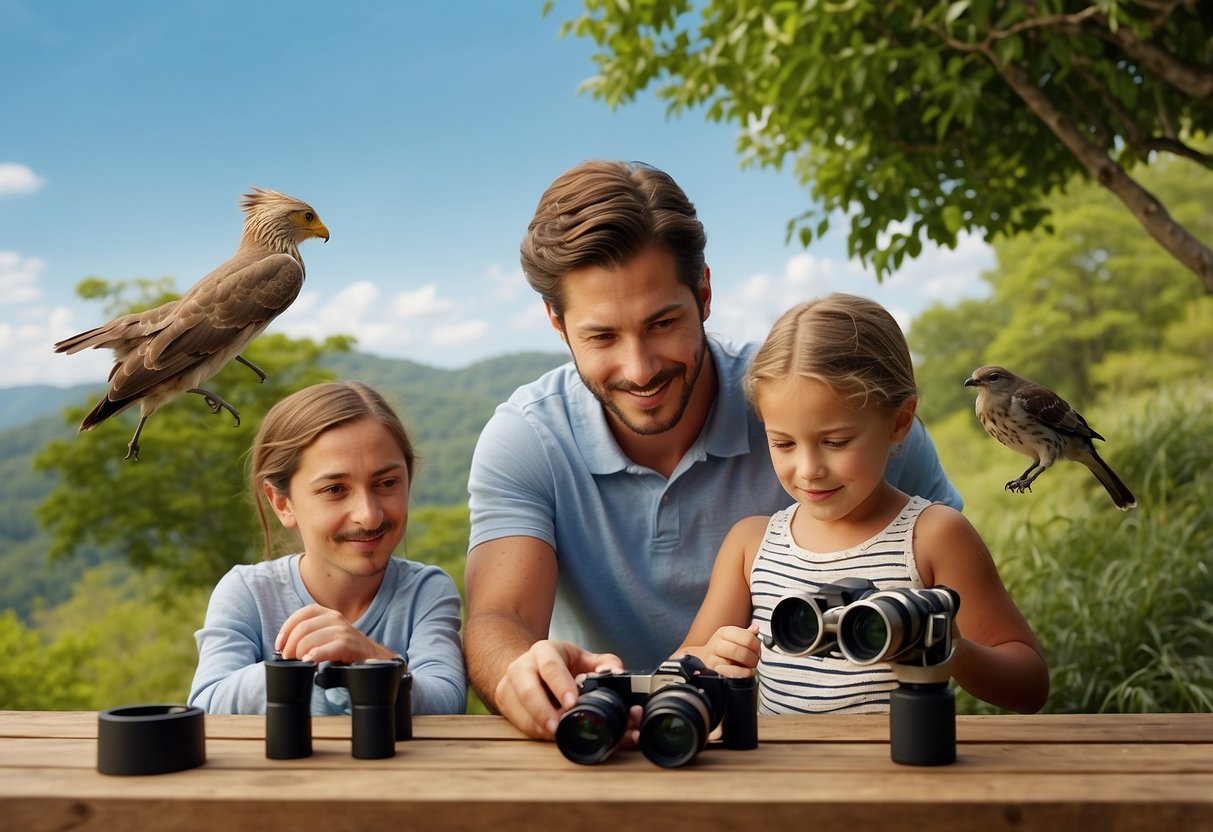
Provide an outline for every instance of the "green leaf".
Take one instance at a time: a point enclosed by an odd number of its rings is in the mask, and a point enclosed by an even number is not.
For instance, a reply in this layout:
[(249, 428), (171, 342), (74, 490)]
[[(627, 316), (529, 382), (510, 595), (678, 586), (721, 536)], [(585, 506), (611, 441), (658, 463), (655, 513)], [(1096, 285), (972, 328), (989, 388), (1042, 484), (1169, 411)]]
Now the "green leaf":
[(946, 205), (941, 212), (941, 217), (945, 227), (950, 235), (956, 236), (963, 227), (963, 213), (961, 207), (954, 205)]
[(959, 0), (950, 4), (945, 16), (945, 25), (951, 27), (959, 17), (963, 15), (968, 9), (970, 5), (970, 0)]

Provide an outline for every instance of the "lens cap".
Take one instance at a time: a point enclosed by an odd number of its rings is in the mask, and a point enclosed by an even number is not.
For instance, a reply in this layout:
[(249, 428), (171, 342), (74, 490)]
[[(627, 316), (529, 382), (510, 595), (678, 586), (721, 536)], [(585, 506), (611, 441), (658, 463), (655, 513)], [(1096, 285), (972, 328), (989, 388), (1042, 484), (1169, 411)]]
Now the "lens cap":
[(164, 704), (119, 707), (99, 712), (98, 725), (98, 749), (97, 768), (100, 773), (110, 775), (154, 775), (184, 770), (202, 765), (205, 761), (204, 711), (197, 707)]

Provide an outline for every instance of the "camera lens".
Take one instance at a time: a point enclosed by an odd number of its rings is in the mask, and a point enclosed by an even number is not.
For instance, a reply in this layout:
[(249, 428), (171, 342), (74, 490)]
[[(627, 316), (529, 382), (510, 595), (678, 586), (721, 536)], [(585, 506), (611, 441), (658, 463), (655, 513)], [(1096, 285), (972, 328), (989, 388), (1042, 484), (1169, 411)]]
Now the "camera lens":
[(855, 608), (844, 613), (840, 627), (840, 642), (847, 657), (855, 663), (863, 664), (878, 661), (888, 645), (890, 633), (888, 623), (878, 607), (868, 606)]
[(779, 601), (772, 611), (770, 623), (772, 637), (776, 645), (784, 652), (791, 655), (799, 655), (810, 651), (818, 645), (822, 634), (822, 619), (817, 606), (811, 599), (803, 596), (790, 596)]
[(574, 708), (563, 715), (558, 725), (556, 736), (556, 744), (567, 759), (580, 764), (594, 764), (603, 761), (621, 741), (627, 725), (628, 709), (622, 698), (616, 693), (607, 689), (599, 688), (583, 694)]
[(658, 765), (671, 768), (681, 766), (692, 760), (705, 745), (712, 725), (709, 704), (698, 690), (688, 685), (675, 684), (664, 688), (652, 695), (645, 707), (640, 730), (639, 746), (649, 760)]

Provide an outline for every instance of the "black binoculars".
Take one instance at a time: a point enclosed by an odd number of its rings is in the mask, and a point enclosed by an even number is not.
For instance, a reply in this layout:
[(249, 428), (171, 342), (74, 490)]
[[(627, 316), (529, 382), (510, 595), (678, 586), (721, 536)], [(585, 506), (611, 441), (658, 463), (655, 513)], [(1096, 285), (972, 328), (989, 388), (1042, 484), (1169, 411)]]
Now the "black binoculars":
[(272, 759), (292, 759), (310, 756), (312, 752), (311, 707), (313, 684), (325, 689), (343, 687), (349, 690), (352, 716), (352, 756), (361, 759), (378, 759), (395, 756), (395, 742), (412, 739), (411, 687), (412, 679), (402, 659), (370, 660), (349, 664), (327, 664), (318, 670), (318, 663), (283, 659), (277, 656), (266, 662), (266, 756)]
[(879, 589), (868, 579), (845, 578), (834, 584), (825, 584), (813, 591), (785, 596), (772, 609), (770, 625), (772, 645), (787, 655), (798, 656), (839, 652), (852, 663), (863, 665), (885, 662), (931, 667), (943, 664), (949, 656), (951, 623), (959, 607), (959, 595), (948, 587)]
[(948, 685), (953, 648), (951, 630), (960, 602), (959, 594), (947, 587), (878, 589), (869, 579), (847, 578), (811, 591), (784, 596), (771, 610), (769, 646), (789, 656), (841, 655), (858, 666), (889, 662), (899, 687), (890, 694), (890, 742), (893, 761), (911, 765), (941, 765), (955, 761), (955, 698)]

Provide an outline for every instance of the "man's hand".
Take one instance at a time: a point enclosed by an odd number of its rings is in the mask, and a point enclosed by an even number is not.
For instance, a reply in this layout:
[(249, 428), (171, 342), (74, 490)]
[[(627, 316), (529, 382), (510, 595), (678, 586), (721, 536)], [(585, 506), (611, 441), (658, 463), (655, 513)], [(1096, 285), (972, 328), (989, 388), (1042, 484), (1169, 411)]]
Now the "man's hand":
[(375, 642), (359, 631), (339, 612), (313, 603), (293, 613), (284, 623), (275, 641), (275, 649), (281, 652), (284, 657), (316, 662), (329, 661), (348, 664), (369, 659), (391, 659), (395, 654), (386, 647)]
[(752, 676), (759, 660), (761, 647), (758, 636), (758, 625), (754, 624), (747, 628), (728, 626), (719, 628), (704, 646), (683, 646), (676, 654), (690, 653), (702, 660), (707, 667), (723, 676), (739, 678), (747, 678)]
[(495, 698), (498, 711), (520, 730), (532, 737), (542, 739), (554, 738), (560, 715), (577, 704), (578, 690), (575, 675), (603, 671), (623, 672), (622, 662), (616, 655), (592, 653), (566, 641), (539, 640), (511, 663), (495, 689)]

